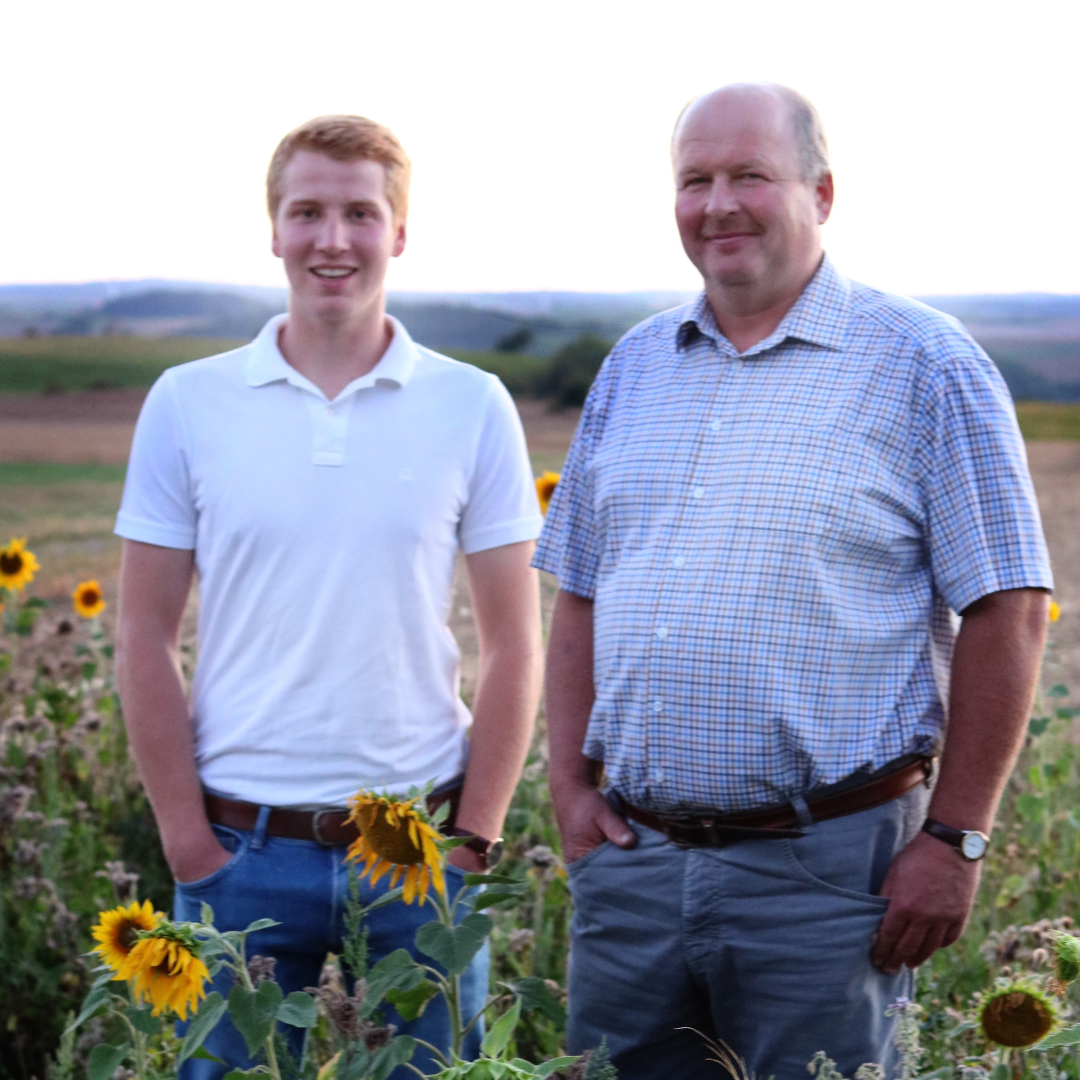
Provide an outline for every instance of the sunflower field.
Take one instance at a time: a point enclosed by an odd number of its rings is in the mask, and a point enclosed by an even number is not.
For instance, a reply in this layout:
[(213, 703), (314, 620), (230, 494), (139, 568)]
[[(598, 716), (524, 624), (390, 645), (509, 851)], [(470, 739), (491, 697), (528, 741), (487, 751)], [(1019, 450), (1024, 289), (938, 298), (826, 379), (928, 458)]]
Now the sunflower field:
[[(309, 1028), (308, 1056), (299, 1074), (278, 1061), (271, 1076), (382, 1076), (409, 1048), (379, 1024), (378, 1000), (418, 1001), (443, 990), (429, 973), (366, 963), (361, 910), (353, 904), (350, 943), (342, 957), (330, 957), (316, 994), (282, 996), (269, 968), (259, 966), (256, 923), (251, 942), (220, 941), (207, 910), (201, 924), (172, 924), (162, 913), (171, 910), (171, 881), (128, 750), (113, 681), (107, 599), (97, 581), (81, 580), (69, 602), (48, 604), (32, 593), (38, 566), (32, 544), (18, 537), (0, 548), (3, 641), (0, 645), (0, 1080), (99, 1080), (170, 1075), (185, 1042), (173, 1033), (170, 1017), (183, 1014), (207, 1025), (235, 1005), (203, 990), (206, 966), (232, 964), (238, 1015), (264, 1017), (250, 1030), (271, 1055), (282, 1024)], [(904, 1079), (1079, 1080), (1080, 940), (1074, 935), (1080, 916), (1080, 738), (1067, 687), (1047, 684), (1036, 706), (1024, 751), (998, 815), (976, 911), (962, 940), (920, 969), (916, 1001), (896, 1003)], [(542, 719), (505, 828), (508, 854), (486, 887), (495, 899), (469, 917), (491, 942), (492, 980), (484, 1070), (450, 1062), (440, 1074), (447, 1080), (484, 1076), (562, 1076), (609, 1080), (615, 1075), (601, 1053), (587, 1063), (564, 1058), (565, 982), (570, 899), (546, 786), (546, 748)], [(415, 903), (438, 896), (437, 830), (415, 826), (415, 857), (403, 846), (396, 857), (402, 885)], [(357, 872), (379, 873), (386, 809), (373, 797), (353, 807), (370, 843), (355, 850)], [(818, 1080), (840, 1080), (824, 1046), (809, 1067)], [(738, 1075), (738, 1059), (703, 1043), (701, 1054)], [(350, 990), (349, 975), (362, 975), (367, 997)], [(439, 955), (438, 929), (430, 933), (431, 956)], [(863, 1067), (857, 1080), (876, 1080), (873, 1067)]]

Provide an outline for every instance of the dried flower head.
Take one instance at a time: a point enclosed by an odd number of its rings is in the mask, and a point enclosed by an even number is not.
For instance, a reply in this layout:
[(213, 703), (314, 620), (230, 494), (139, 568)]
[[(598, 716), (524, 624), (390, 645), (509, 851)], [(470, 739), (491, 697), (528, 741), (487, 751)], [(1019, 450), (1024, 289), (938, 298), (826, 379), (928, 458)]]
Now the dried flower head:
[(981, 1027), (987, 1038), (998, 1045), (1013, 1048), (1021, 1048), (1033, 1045), (1049, 1034), (1057, 1022), (1058, 1014), (1052, 999), (1028, 979), (1009, 981), (999, 979), (999, 985), (982, 999), (979, 1018)]

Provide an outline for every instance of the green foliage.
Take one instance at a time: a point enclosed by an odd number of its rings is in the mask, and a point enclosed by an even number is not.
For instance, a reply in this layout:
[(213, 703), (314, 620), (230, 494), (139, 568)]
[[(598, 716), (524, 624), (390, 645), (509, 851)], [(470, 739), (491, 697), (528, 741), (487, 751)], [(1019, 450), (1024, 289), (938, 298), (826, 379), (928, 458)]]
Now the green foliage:
[(416, 947), (448, 970), (452, 974), (463, 974), (491, 931), (493, 923), (488, 916), (481, 914), (470, 914), (457, 926), (447, 926), (434, 920), (421, 926), (416, 934)]
[[(130, 897), (141, 873), (145, 892), (159, 909), (170, 903), (171, 885), (146, 801), (128, 758), (118, 702), (112, 688), (110, 651), (99, 635), (79, 620), (73, 632), (56, 633), (61, 619), (36, 604), (21, 603), (8, 596), (5, 617), (12, 620), (5, 650), (8, 666), (0, 702), (0, 1080), (25, 1080), (46, 1075), (49, 1056), (58, 1048), (68, 1015), (75, 1011), (95, 978), (82, 954), (90, 948), (89, 928), (99, 910), (114, 904), (114, 896)], [(70, 1057), (77, 1074), (86, 1068), (89, 1049), (79, 1038), (71, 1045)]]
[(537, 381), (534, 386), (536, 396), (551, 400), (554, 405), (561, 408), (583, 405), (589, 390), (602, 364), (612, 347), (612, 342), (590, 333), (583, 333), (576, 339), (563, 346), (551, 358), (549, 369)]
[(1045, 402), (1022, 401), (1017, 403), (1016, 410), (1021, 431), (1025, 439), (1034, 440), (1080, 440), (1080, 404), (1066, 404)]

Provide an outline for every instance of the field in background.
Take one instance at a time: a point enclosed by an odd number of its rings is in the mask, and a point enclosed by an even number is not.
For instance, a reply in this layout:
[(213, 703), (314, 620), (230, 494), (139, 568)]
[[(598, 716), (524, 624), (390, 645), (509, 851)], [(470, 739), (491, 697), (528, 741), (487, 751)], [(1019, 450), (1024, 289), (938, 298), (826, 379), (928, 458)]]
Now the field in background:
[[(132, 432), (145, 391), (166, 367), (240, 345), (239, 339), (115, 337), (0, 338), (0, 541), (12, 535), (29, 536), (45, 566), (39, 592), (65, 602), (78, 577), (97, 576), (112, 597), (120, 546), (112, 534)], [(1021, 428), (1029, 444), (1029, 456), (1058, 578), (1058, 598), (1067, 612), (1075, 610), (1079, 618), (1058, 624), (1063, 681), (1080, 687), (1080, 628), (1074, 635), (1071, 624), (1080, 620), (1080, 404), (1022, 402), (1016, 407)], [(455, 357), (496, 373), (519, 400), (535, 472), (560, 467), (576, 423), (577, 410), (550, 412), (545, 403), (524, 397), (550, 361), (511, 353), (454, 351)], [(467, 594), (462, 584), (455, 606), (454, 626), (468, 654), (473, 639)]]

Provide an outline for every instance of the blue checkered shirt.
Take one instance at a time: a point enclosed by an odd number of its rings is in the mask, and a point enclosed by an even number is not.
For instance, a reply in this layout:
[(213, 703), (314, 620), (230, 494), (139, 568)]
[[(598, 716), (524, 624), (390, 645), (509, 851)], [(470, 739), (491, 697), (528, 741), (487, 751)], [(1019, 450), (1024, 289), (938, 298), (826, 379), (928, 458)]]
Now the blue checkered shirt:
[(849, 282), (827, 260), (773, 334), (740, 355), (720, 332), (705, 297), (637, 325), (615, 346), (591, 390), (540, 540), (535, 565), (556, 575), (561, 589), (594, 600), (596, 698), (584, 745), (625, 799), (653, 810), (709, 808), (733, 811), (773, 803), (940, 742), (956, 613), (992, 591), (1053, 585), (1023, 444), (1007, 388), (991, 361), (956, 321), (922, 305)]

